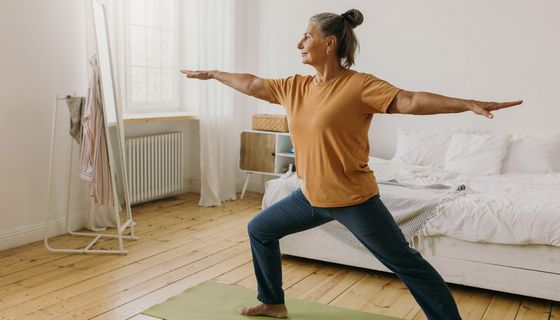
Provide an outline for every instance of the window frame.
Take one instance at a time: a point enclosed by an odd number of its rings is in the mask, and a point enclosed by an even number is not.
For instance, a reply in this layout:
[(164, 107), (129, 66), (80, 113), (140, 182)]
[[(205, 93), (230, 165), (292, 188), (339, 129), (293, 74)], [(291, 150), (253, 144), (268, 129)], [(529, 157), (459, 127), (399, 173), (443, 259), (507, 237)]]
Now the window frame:
[[(179, 72), (179, 59), (181, 47), (180, 24), (180, 4), (179, 0), (170, 0), (172, 5), (172, 11), (174, 14), (174, 22), (172, 28), (173, 49), (171, 69), (172, 81), (172, 97), (171, 101), (151, 101), (147, 100), (140, 102), (134, 102), (132, 99), (132, 63), (131, 54), (132, 50), (131, 45), (132, 39), (131, 35), (132, 23), (130, 2), (136, 0), (124, 0), (124, 69), (125, 97), (124, 101), (125, 103), (124, 114), (131, 114), (154, 113), (174, 113), (184, 111), (181, 105), (181, 96), (179, 79), (181, 79)], [(161, 27), (147, 26), (147, 22), (145, 28), (161, 29)], [(177, 71), (176, 75), (173, 74), (173, 70)], [(168, 69), (160, 67), (159, 70)], [(146, 0), (146, 3), (150, 3), (150, 0)]]

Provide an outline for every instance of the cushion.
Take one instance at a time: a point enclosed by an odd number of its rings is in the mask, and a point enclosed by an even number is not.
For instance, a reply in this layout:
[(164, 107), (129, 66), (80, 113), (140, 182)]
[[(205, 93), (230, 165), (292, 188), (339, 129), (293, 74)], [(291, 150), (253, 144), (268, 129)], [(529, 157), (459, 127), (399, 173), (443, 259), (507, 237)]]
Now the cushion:
[(445, 170), (454, 171), (466, 174), (485, 175), (495, 175), (500, 174), (503, 159), (505, 158), (510, 139), (509, 135), (503, 134), (483, 134), (461, 133), (454, 133), (451, 138), (445, 158)]
[(502, 165), (502, 173), (551, 173), (560, 172), (560, 135), (553, 135), (549, 136), (517, 136), (513, 138), (509, 146), (508, 151)]
[(398, 132), (397, 149), (393, 159), (398, 159), (411, 164), (423, 166), (429, 166), (443, 168), (445, 161), (445, 156), (449, 141), (453, 133), (449, 130), (425, 129), (400, 129)]

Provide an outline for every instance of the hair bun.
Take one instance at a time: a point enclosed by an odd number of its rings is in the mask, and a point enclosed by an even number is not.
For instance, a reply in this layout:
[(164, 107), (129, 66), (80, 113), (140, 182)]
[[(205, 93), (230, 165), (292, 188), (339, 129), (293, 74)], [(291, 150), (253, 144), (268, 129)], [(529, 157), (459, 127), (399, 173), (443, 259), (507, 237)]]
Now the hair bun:
[(351, 9), (340, 15), (345, 21), (349, 23), (352, 28), (354, 28), (362, 24), (362, 23), (364, 19), (362, 14), (359, 10), (355, 9)]

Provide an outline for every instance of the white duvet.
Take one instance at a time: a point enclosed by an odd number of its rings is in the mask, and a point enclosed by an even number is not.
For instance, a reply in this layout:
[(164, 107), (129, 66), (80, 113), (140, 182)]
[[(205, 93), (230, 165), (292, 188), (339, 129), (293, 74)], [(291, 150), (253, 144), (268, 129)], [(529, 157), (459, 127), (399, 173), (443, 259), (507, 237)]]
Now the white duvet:
[[(417, 185), (442, 184), (453, 186), (465, 184), (466, 190), (446, 200), (441, 204), (439, 212), (427, 223), (423, 231), (423, 235), (443, 235), (469, 241), (508, 244), (544, 244), (560, 246), (560, 174), (514, 174), (487, 176), (466, 175), (429, 167), (414, 166), (400, 161), (392, 161), (375, 158), (370, 158), (370, 166), (374, 171), (378, 181), (395, 179), (400, 182)], [(400, 192), (407, 193), (415, 191), (392, 188), (380, 184), (381, 192)], [(422, 190), (422, 192), (441, 192), (434, 190)]]

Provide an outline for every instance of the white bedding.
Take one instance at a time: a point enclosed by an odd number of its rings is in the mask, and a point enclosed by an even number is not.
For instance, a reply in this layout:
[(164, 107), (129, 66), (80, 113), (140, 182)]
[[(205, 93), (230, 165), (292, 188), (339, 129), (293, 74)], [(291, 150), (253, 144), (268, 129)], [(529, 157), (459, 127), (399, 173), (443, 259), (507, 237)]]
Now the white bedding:
[[(426, 235), (443, 235), (467, 241), (506, 244), (544, 244), (560, 246), (560, 174), (514, 174), (486, 176), (467, 175), (435, 168), (411, 165), (401, 161), (370, 158), (369, 165), (374, 171), (378, 182), (394, 179), (404, 184), (423, 185), (444, 184), (455, 188), (463, 183), (467, 189), (447, 198), (440, 206), (438, 213), (426, 224), (422, 233)], [(292, 176), (269, 181), (263, 201), (263, 208), (279, 200), (298, 187), (298, 181)], [(434, 189), (413, 189), (380, 183), (380, 194), (389, 193), (408, 197), (429, 198), (447, 191)]]
[[(396, 179), (402, 182), (417, 184), (431, 184), (438, 183), (456, 186), (460, 184), (466, 185), (467, 190), (460, 195), (443, 203), (437, 215), (425, 225), (424, 235), (443, 235), (469, 241), (505, 244), (545, 244), (560, 246), (560, 174), (513, 174), (486, 176), (466, 175), (434, 168), (411, 165), (404, 162), (371, 158), (370, 165), (379, 181)], [(383, 184), (380, 191), (384, 192)]]

